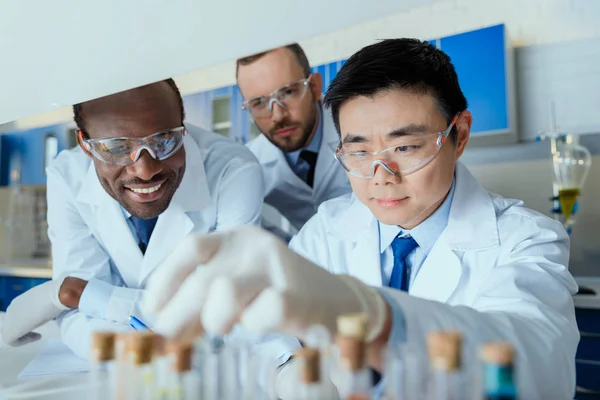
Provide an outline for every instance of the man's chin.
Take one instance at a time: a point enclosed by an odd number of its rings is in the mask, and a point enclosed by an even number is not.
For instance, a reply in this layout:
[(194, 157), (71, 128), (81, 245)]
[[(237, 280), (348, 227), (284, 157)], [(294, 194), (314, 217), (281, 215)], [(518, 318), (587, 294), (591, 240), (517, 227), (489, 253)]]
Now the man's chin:
[(269, 138), (272, 143), (277, 147), (284, 152), (288, 153), (296, 151), (302, 148), (301, 140), (297, 138), (280, 138), (271, 136)]
[(165, 211), (168, 207), (171, 199), (169, 198), (168, 200), (162, 199), (156, 201), (140, 203), (129, 200), (121, 203), (122, 205), (132, 216), (143, 219), (148, 219), (152, 218), (157, 217)]

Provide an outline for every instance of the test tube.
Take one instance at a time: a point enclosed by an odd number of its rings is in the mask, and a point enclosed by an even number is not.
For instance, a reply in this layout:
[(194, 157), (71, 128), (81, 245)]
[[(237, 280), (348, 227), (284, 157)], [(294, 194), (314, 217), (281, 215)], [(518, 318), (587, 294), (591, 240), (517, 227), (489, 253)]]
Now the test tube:
[(300, 375), (300, 383), (298, 400), (323, 400), (328, 399), (322, 390), (324, 386), (321, 381), (321, 370), (320, 353), (318, 349), (310, 348), (304, 348), (296, 353), (297, 361), (301, 363)]
[(461, 400), (466, 397), (461, 393), (464, 388), (460, 388), (461, 349), (462, 351), (462, 335), (457, 332), (444, 332), (440, 331), (430, 333), (427, 338), (427, 344), (431, 373), (431, 377), (429, 391), (429, 398), (432, 400)]
[(322, 390), (325, 396), (329, 398), (337, 398), (337, 390), (332, 381), (332, 375), (334, 366), (334, 356), (332, 342), (332, 336), (328, 329), (322, 325), (318, 324), (312, 326), (308, 329), (304, 339), (304, 345), (308, 348), (313, 348), (319, 350), (320, 366), (320, 379), (322, 383)]
[(133, 400), (139, 399), (142, 400), (152, 399), (154, 392), (155, 381), (154, 383), (153, 359), (154, 349), (156, 342), (155, 334), (147, 331), (134, 332), (128, 337), (127, 344), (127, 349), (129, 365), (128, 375), (126, 379), (128, 389), (127, 392), (127, 400)]
[(498, 342), (491, 342), (483, 345), (481, 349), (481, 358), (484, 362), (483, 366), (484, 376), (483, 395), (485, 400), (517, 400), (517, 386), (515, 381), (514, 364), (514, 347), (508, 343)]
[(113, 332), (94, 332), (92, 336), (92, 345), (90, 361), (91, 367), (89, 378), (89, 386), (92, 396), (90, 397), (94, 400), (103, 400), (112, 397), (113, 387), (111, 379), (112, 367), (114, 357), (115, 335)]
[(366, 345), (365, 341), (367, 330), (367, 317), (363, 314), (346, 314), (338, 317), (337, 322), (337, 333), (336, 342), (339, 349), (340, 363), (340, 375), (338, 388), (341, 399), (352, 400), (369, 400), (372, 383), (371, 373), (366, 362)]
[(154, 337), (155, 342), (154, 347), (154, 355), (153, 359), (154, 369), (154, 400), (164, 400), (168, 399), (168, 381), (170, 372), (169, 365), (169, 360), (166, 349), (166, 343), (164, 337), (157, 334)]
[(203, 377), (202, 382), (205, 398), (239, 399), (243, 397), (242, 391), (242, 383), (240, 372), (242, 371), (241, 364), (244, 360), (245, 347), (242, 345), (226, 344), (223, 338), (218, 336), (207, 336), (204, 346), (204, 353)]
[(127, 343), (130, 332), (120, 332), (115, 334), (115, 359), (116, 363), (113, 368), (114, 372), (114, 376), (113, 397), (117, 400), (127, 400), (127, 378), (129, 375), (129, 363), (127, 357)]
[(384, 367), (383, 374), (388, 378), (384, 380), (384, 386), (385, 400), (400, 400), (407, 399), (421, 400), (425, 399), (427, 394), (428, 372), (428, 364), (426, 360), (423, 360), (422, 353), (411, 347), (405, 343), (388, 345), (384, 351)]
[(167, 388), (166, 392), (168, 400), (173, 400), (196, 399), (200, 398), (199, 383), (194, 379), (194, 375), (192, 367), (193, 352), (193, 348), (192, 344), (184, 343), (176, 341), (169, 341), (166, 345), (166, 350), (169, 367), (167, 373)]

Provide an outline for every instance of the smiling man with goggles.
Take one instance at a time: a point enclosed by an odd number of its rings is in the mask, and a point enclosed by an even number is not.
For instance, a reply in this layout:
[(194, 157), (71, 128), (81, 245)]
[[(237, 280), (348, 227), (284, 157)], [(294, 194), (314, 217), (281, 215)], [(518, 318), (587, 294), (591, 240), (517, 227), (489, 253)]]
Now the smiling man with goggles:
[(378, 165), (393, 175), (397, 174), (406, 175), (416, 172), (426, 166), (435, 158), (446, 141), (459, 115), (458, 113), (443, 132), (433, 133), (404, 133), (395, 145), (376, 152), (370, 152), (361, 149), (362, 143), (341, 142), (336, 152), (335, 157), (350, 175), (363, 179), (373, 179)]
[(181, 126), (176, 128), (164, 130), (142, 138), (121, 137), (101, 139), (84, 139), (82, 130), (78, 132), (79, 139), (84, 147), (96, 158), (105, 163), (123, 166), (128, 166), (134, 164), (139, 158), (144, 149), (155, 159), (163, 161), (173, 155), (183, 146), (183, 137), (188, 134), (185, 127)]

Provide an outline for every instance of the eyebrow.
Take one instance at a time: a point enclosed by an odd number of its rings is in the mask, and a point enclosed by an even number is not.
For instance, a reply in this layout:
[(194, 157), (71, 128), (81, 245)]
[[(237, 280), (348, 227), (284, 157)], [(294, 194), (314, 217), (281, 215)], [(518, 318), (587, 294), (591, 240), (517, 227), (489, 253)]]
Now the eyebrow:
[[(393, 139), (420, 133), (425, 133), (430, 130), (427, 126), (423, 125), (410, 124), (406, 126), (396, 129), (388, 133), (386, 136), (387, 139)], [(365, 143), (370, 140), (364, 135), (348, 133), (342, 141), (342, 144), (357, 143)]]

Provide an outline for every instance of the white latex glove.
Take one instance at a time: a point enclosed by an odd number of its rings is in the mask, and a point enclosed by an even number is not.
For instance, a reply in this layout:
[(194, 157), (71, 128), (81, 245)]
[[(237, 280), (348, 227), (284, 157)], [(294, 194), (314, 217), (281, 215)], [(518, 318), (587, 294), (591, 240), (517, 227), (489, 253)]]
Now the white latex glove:
[(308, 328), (316, 324), (324, 325), (331, 333), (336, 334), (336, 319), (340, 314), (361, 312), (369, 316), (367, 340), (372, 340), (380, 334), (385, 321), (386, 309), (384, 301), (376, 291), (352, 277), (344, 275), (333, 275), (288, 249), (285, 244), (273, 235), (257, 227), (247, 226), (234, 231), (186, 238), (170, 258), (153, 273), (149, 280), (143, 300), (144, 311), (156, 315), (155, 330), (168, 337), (178, 336), (200, 321), (208, 333), (225, 334), (237, 320), (246, 328), (256, 332), (279, 331), (303, 338)]
[(2, 342), (9, 346), (20, 346), (40, 339), (41, 335), (32, 331), (53, 319), (69, 308), (60, 303), (58, 295), (62, 281), (51, 280), (30, 289), (13, 299), (8, 307), (3, 320), (2, 329)]

